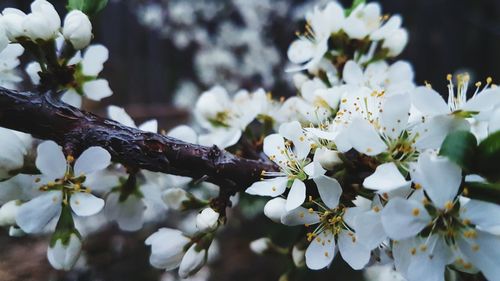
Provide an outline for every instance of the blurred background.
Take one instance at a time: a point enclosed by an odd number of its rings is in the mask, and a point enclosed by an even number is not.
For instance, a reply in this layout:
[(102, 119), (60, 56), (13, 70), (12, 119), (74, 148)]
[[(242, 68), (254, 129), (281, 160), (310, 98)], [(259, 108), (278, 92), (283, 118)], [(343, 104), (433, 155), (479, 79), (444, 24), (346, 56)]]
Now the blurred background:
[[(92, 104), (86, 105), (101, 115), (105, 114), (104, 105), (114, 104), (124, 107), (138, 122), (155, 117), (164, 129), (189, 121), (189, 111), (194, 105), (196, 96), (218, 83), (234, 93), (239, 87), (253, 90), (262, 87), (279, 97), (295, 94), (290, 75), (284, 72), (287, 64), (286, 51), (296, 31), (301, 29), (305, 12), (314, 6), (328, 1), (282, 0), (110, 0), (108, 6), (94, 20), (95, 42), (104, 44), (110, 51), (110, 58), (105, 67), (103, 76), (109, 80), (115, 94), (100, 105)], [(474, 80), (482, 80), (491, 75), (494, 81), (500, 71), (500, 1), (496, 0), (393, 0), (381, 2), (384, 13), (402, 15), (410, 36), (409, 44), (400, 58), (413, 63), (417, 85), (427, 81), (444, 94), (446, 87), (446, 74), (467, 71)], [(137, 233), (122, 233), (113, 226), (104, 228), (89, 237), (85, 243), (86, 265), (70, 273), (58, 273), (50, 269), (45, 257), (47, 238), (8, 238), (3, 230), (0, 236), (0, 281), (33, 280), (101, 280), (105, 281), (152, 280), (176, 280), (171, 276), (152, 268), (148, 262), (148, 250), (141, 242), (160, 225), (169, 225), (168, 221), (152, 225)], [(282, 243), (295, 239), (293, 232), (285, 237), (278, 235), (285, 230), (259, 215), (249, 218), (234, 210), (233, 217), (221, 238), (219, 258), (212, 265), (209, 272), (202, 272), (195, 280), (277, 280), (288, 266), (278, 258), (257, 256), (248, 249), (248, 242), (271, 230)], [(307, 274), (307, 280), (363, 280), (362, 275), (351, 271), (343, 264), (334, 264), (330, 270)], [(28, 11), (31, 0), (1, 0), (0, 8), (15, 7)], [(53, 5), (64, 15), (65, 0), (52, 0)], [(340, 1), (347, 7), (352, 1)]]

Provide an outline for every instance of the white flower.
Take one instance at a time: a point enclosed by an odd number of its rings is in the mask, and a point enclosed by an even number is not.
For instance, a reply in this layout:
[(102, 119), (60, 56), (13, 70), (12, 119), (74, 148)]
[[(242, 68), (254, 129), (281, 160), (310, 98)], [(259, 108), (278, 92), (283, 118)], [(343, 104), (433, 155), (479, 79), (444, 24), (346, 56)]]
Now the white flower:
[(15, 218), (19, 209), (20, 203), (21, 202), (17, 200), (13, 200), (3, 204), (0, 208), (0, 226), (12, 226), (16, 224)]
[(181, 262), (179, 268), (179, 276), (182, 278), (186, 278), (199, 271), (206, 262), (207, 258), (207, 250), (204, 249), (198, 250), (197, 244), (195, 243), (188, 249)]
[(270, 248), (270, 246), (272, 243), (270, 239), (268, 238), (258, 238), (260, 239), (255, 240), (250, 243), (250, 249), (255, 253), (261, 255)]
[(343, 163), (343, 162), (340, 157), (340, 153), (337, 151), (329, 149), (324, 147), (321, 147), (315, 150), (315, 158), (321, 165), (324, 169), (328, 170), (332, 170), (337, 166)]
[(0, 127), (0, 141), (2, 144), (0, 147), (0, 179), (6, 179), (15, 175), (15, 170), (20, 169), (24, 164), (24, 158), (28, 151), (29, 145), (22, 140), (17, 134), (16, 132), (11, 130)]
[(104, 210), (104, 214), (109, 221), (116, 221), (120, 229), (127, 231), (136, 231), (142, 228), (144, 222), (143, 217), (146, 206), (142, 198), (136, 194), (132, 194), (128, 195), (125, 199), (121, 198), (121, 194), (118, 192), (110, 192), (106, 198), (106, 202)]
[(166, 271), (178, 268), (184, 255), (184, 248), (191, 240), (187, 237), (183, 235), (181, 231), (167, 228), (161, 228), (146, 239), (145, 244), (151, 246), (151, 250), (150, 263), (155, 267), (165, 269)]
[(20, 208), (16, 218), (17, 223), (25, 232), (30, 233), (40, 232), (53, 218), (58, 217), (61, 212), (63, 204), (69, 204), (73, 212), (78, 216), (89, 216), (98, 213), (104, 206), (104, 201), (90, 193), (90, 189), (84, 185), (85, 177), (106, 168), (110, 164), (111, 156), (107, 151), (100, 147), (91, 147), (84, 151), (71, 167), (72, 160), (70, 156), (67, 160), (62, 151), (62, 148), (52, 141), (45, 141), (38, 146), (37, 152), (36, 167), (40, 170), (42, 174), (39, 181), (40, 190), (44, 191), (39, 196), (23, 204)]
[(16, 84), (22, 81), (22, 78), (19, 74), (16, 68), (20, 65), (19, 57), (24, 53), (24, 48), (19, 44), (9, 44), (4, 50), (0, 52), (0, 86), (12, 89), (16, 89), (17, 88)]
[(187, 192), (184, 189), (176, 187), (175, 187), (165, 190), (162, 194), (162, 198), (166, 205), (170, 208), (174, 210), (179, 210), (183, 207), (183, 202), (185, 202), (189, 200)]
[[(5, 26), (1, 21), (0, 23), (0, 52), (1, 52), (8, 46), (9, 42), (5, 28)], [(2, 16), (0, 14), (0, 21), (2, 20)]]
[(158, 123), (156, 119), (149, 120), (138, 126), (135, 123), (132, 119), (126, 112), (123, 108), (116, 106), (110, 105), (112, 106), (108, 106), (107, 111), (108, 117), (113, 120), (127, 126), (140, 129), (147, 132), (151, 132), (156, 133), (158, 130)]
[(492, 81), (489, 77), (486, 86), (480, 90), (481, 82), (476, 83), (477, 88), (472, 97), (468, 99), (467, 94), (468, 84), (470, 79), (468, 74), (461, 74), (456, 77), (457, 80), (456, 91), (450, 74), (447, 78), (449, 82), (448, 89), (448, 100), (446, 103), (438, 92), (428, 87), (421, 86), (416, 88), (412, 93), (412, 103), (415, 107), (423, 116), (421, 125), (416, 128), (420, 131), (426, 131), (429, 139), (423, 137), (418, 141), (429, 148), (439, 148), (442, 142), (448, 133), (455, 130), (468, 130), (470, 125), (465, 118), (471, 118), (481, 121), (485, 121), (489, 119), (495, 108), (500, 105), (500, 89), (489, 87)]
[(443, 280), (446, 265), (452, 263), (460, 270), (469, 270), (474, 266), (481, 270), (487, 279), (495, 280), (500, 272), (497, 262), (499, 257), (500, 237), (486, 231), (492, 227), (500, 225), (500, 206), (493, 204), (475, 200), (459, 200), (457, 194), (462, 181), (462, 175), (459, 167), (445, 158), (424, 153), (419, 156), (418, 164), (412, 172), (412, 180), (426, 192), (426, 197), (420, 189), (407, 200), (400, 198), (394, 198), (389, 201), (382, 211), (382, 223), (388, 236), (398, 240), (393, 247), (396, 268), (406, 277), (410, 280), (420, 280), (424, 278), (428, 280)]
[(343, 23), (342, 29), (346, 32), (349, 37), (355, 39), (362, 39), (367, 36), (372, 32), (379, 28), (381, 24), (381, 9), (379, 3), (370, 3), (366, 4), (361, 4), (357, 6), (345, 20)]
[[(263, 149), (265, 154), (280, 167), (280, 172), (266, 172), (262, 175), (273, 177), (262, 181), (256, 182), (245, 191), (251, 195), (269, 196), (275, 197), (284, 193), (287, 187), (291, 184), (285, 208), (289, 211), (299, 206), (304, 202), (306, 195), (306, 188), (304, 182), (308, 177), (306, 170), (306, 166), (309, 162), (307, 158), (311, 147), (302, 129), (300, 123), (296, 122), (284, 123), (280, 128), (280, 134), (274, 134), (267, 136), (264, 140), (264, 145)], [(285, 142), (284, 136), (293, 141), (294, 147), (292, 151), (290, 144)], [(312, 166), (307, 170), (310, 174), (313, 172)]]
[(218, 225), (218, 222), (220, 214), (211, 208), (205, 208), (197, 215), (196, 220), (196, 226), (198, 230), (203, 232), (207, 231), (211, 231), (215, 229)]
[(414, 80), (414, 73), (412, 67), (408, 62), (402, 61), (398, 61), (389, 66), (385, 61), (380, 61), (369, 64), (364, 71), (360, 65), (354, 61), (350, 60), (345, 64), (342, 76), (346, 84), (368, 87), (375, 91), (379, 92), (384, 91), (389, 95), (393, 93), (399, 94), (411, 91), (414, 87), (413, 78)]
[(75, 233), (71, 233), (69, 238), (63, 239), (57, 239), (54, 243), (53, 241), (47, 251), (47, 257), (52, 267), (58, 270), (64, 270), (66, 271), (71, 270), (74, 265), (78, 259), (81, 251), (82, 243), (79, 237)]
[(82, 49), (88, 46), (91, 40), (92, 36), (92, 25), (87, 15), (82, 12), (78, 10), (73, 10), (66, 15), (64, 22), (64, 26), (62, 32), (66, 40), (70, 41), (73, 46), (76, 50)]
[(281, 218), (285, 213), (286, 215), (286, 208), (285, 210), (286, 201), (285, 199), (280, 197), (276, 197), (268, 201), (264, 207), (264, 213), (267, 217), (273, 221), (278, 223), (281, 222)]
[(59, 16), (52, 4), (45, 0), (35, 0), (31, 5), (31, 13), (25, 16), (22, 23), (23, 31), (24, 35), (25, 35), (34, 41), (38, 39), (45, 40), (55, 39), (58, 35), (61, 24), (61, 21)]
[(292, 249), (292, 259), (296, 267), (303, 267), (305, 264), (305, 249), (302, 249), (300, 248), (296, 245), (294, 245)]
[(336, 2), (329, 2), (325, 8), (321, 10), (317, 5), (313, 12), (306, 15), (306, 19), (308, 23), (306, 32), (291, 44), (288, 50), (288, 57), (290, 61), (301, 66), (287, 70), (290, 71), (296, 71), (314, 68), (320, 61), (328, 51), (328, 40), (331, 34), (339, 31), (343, 24), (344, 20), (344, 10), (341, 5)]
[(25, 13), (18, 9), (12, 8), (5, 8), (2, 12), (2, 21), (5, 28), (5, 32), (8, 38), (12, 42), (16, 42), (16, 38), (24, 36), (23, 22), (26, 17)]

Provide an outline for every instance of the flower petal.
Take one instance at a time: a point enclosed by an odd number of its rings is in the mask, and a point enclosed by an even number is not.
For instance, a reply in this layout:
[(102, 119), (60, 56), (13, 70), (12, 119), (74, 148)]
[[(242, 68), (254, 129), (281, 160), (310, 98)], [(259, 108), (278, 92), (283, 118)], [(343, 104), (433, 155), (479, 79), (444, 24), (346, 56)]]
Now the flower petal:
[(90, 174), (97, 171), (102, 170), (109, 166), (111, 163), (111, 156), (108, 151), (101, 147), (94, 146), (87, 149), (79, 156), (74, 165), (74, 174), (77, 176)]
[(112, 105), (107, 107), (107, 114), (109, 118), (126, 126), (136, 128), (136, 125), (132, 118), (129, 116), (123, 108), (116, 106)]
[(81, 216), (90, 216), (96, 214), (102, 210), (104, 206), (104, 200), (93, 195), (89, 193), (77, 192), (72, 194), (70, 198), (70, 205), (72, 210), (76, 215)]
[(96, 76), (102, 71), (104, 62), (108, 61), (109, 52), (105, 46), (101, 45), (92, 45), (87, 48), (83, 57), (82, 64), (82, 71), (85, 75), (90, 76)]
[(284, 139), (281, 135), (277, 134), (271, 134), (264, 139), (263, 148), (264, 153), (274, 162), (281, 166), (285, 165), (285, 164), (287, 160), (284, 154), (280, 153), (286, 149)]
[(143, 131), (157, 133), (158, 131), (158, 121), (155, 119), (151, 119), (153, 120), (149, 120), (143, 123), (139, 126), (139, 129)]
[(62, 193), (59, 191), (50, 191), (39, 196), (20, 206), (16, 218), (16, 222), (23, 231), (27, 233), (36, 233), (42, 231), (45, 226), (53, 219), (59, 216), (62, 208), (61, 206), (62, 202)]
[(411, 181), (406, 181), (396, 166), (393, 162), (388, 162), (390, 163), (385, 163), (378, 166), (373, 174), (363, 180), (363, 186), (369, 189), (385, 192), (391, 191), (400, 188), (405, 187), (409, 188), (411, 184)]
[(253, 183), (250, 187), (246, 189), (246, 193), (253, 195), (268, 196), (276, 197), (284, 193), (286, 189), (288, 178), (286, 177), (277, 177), (275, 178), (269, 179)]
[(382, 129), (384, 134), (392, 139), (396, 139), (406, 127), (407, 125), (409, 115), (408, 115), (410, 108), (410, 96), (406, 94), (396, 94), (386, 98), (382, 106), (383, 111), (380, 114), (380, 121)]
[(329, 231), (328, 234), (322, 231), (316, 238), (312, 240), (305, 253), (306, 264), (308, 268), (313, 270), (317, 270), (321, 269), (330, 265), (335, 255), (335, 239)]
[(113, 220), (117, 221), (120, 229), (127, 231), (135, 231), (140, 229), (143, 225), (143, 220), (144, 212), (146, 207), (142, 199), (134, 195), (129, 195), (125, 201), (121, 202), (119, 200), (120, 194), (117, 192), (111, 192), (106, 199), (106, 203), (104, 211), (105, 216), (109, 220)]
[(371, 250), (364, 246), (357, 237), (355, 233), (345, 230), (340, 232), (338, 239), (338, 245), (340, 253), (342, 257), (352, 268), (357, 270), (361, 269), (369, 262)]
[(36, 167), (40, 170), (43, 175), (53, 180), (64, 177), (66, 170), (67, 165), (66, 160), (61, 147), (52, 141), (45, 141), (38, 145), (37, 150)]
[(279, 129), (279, 133), (284, 137), (292, 141), (294, 146), (294, 151), (298, 159), (304, 159), (308, 155), (311, 148), (310, 142), (307, 139), (306, 135), (305, 135), (301, 125), (298, 121), (294, 121), (282, 124)]
[(340, 183), (335, 179), (324, 175), (313, 179), (316, 184), (322, 201), (328, 208), (332, 209), (338, 206), (339, 200), (342, 193), (342, 189)]
[(422, 176), (422, 186), (436, 207), (443, 208), (448, 201), (452, 202), (457, 194), (459, 188), (462, 180), (462, 173), (460, 167), (446, 158), (433, 155), (429, 153), (423, 153), (419, 156), (417, 170), (419, 170)]
[(292, 210), (293, 211), (288, 212), (281, 217), (281, 223), (285, 225), (291, 226), (300, 225), (309, 225), (318, 223), (320, 220), (319, 215), (315, 212), (311, 212), (307, 209), (303, 207), (298, 207)]
[(73, 89), (69, 89), (62, 95), (61, 100), (62, 101), (72, 106), (77, 108), (81, 108), (82, 104), (82, 98), (80, 94)]
[(104, 98), (111, 96), (113, 93), (109, 86), (109, 84), (107, 80), (103, 79), (96, 79), (98, 80), (94, 80), (87, 82), (86, 81), (83, 85), (83, 93), (84, 91), (86, 97), (90, 99), (95, 101), (99, 101), (103, 99)]
[(403, 239), (414, 236), (424, 229), (431, 220), (431, 218), (425, 209), (423, 205), (418, 202), (411, 200), (407, 200), (400, 198), (394, 198), (389, 201), (382, 211), (382, 215), (381, 218), (384, 229), (390, 238), (395, 239)]
[(346, 83), (349, 84), (361, 85), (364, 84), (364, 77), (363, 72), (360, 66), (355, 62), (351, 60), (345, 64), (343, 71), (343, 78)]
[(481, 271), (488, 280), (498, 280), (498, 276), (500, 276), (500, 266), (497, 264), (500, 260), (500, 236), (487, 233), (481, 231), (477, 231), (477, 235), (475, 238), (465, 239), (458, 239), (457, 243), (461, 252), (473, 263), (473, 265), (480, 269)]
[(354, 149), (369, 156), (374, 156), (379, 154), (387, 149), (387, 145), (383, 142), (373, 125), (366, 120), (361, 118), (355, 118), (350, 125), (348, 131), (349, 137), (349, 141)]
[(306, 196), (306, 188), (305, 184), (301, 181), (297, 179), (295, 179), (291, 187), (287, 197), (287, 201), (285, 207), (286, 211), (290, 211), (298, 207), (304, 203)]
[(196, 132), (190, 127), (185, 125), (180, 125), (170, 130), (167, 135), (168, 136), (190, 143), (194, 143), (194, 144), (198, 143), (198, 136)]
[(463, 220), (469, 220), (469, 221), (485, 230), (491, 228), (500, 226), (500, 206), (496, 204), (492, 203), (475, 200), (471, 199), (465, 204), (460, 208), (460, 218)]
[(426, 86), (419, 86), (411, 93), (412, 103), (422, 114), (431, 116), (447, 114), (451, 111), (450, 110), (447, 104), (441, 96), (441, 95), (434, 90), (429, 88)]

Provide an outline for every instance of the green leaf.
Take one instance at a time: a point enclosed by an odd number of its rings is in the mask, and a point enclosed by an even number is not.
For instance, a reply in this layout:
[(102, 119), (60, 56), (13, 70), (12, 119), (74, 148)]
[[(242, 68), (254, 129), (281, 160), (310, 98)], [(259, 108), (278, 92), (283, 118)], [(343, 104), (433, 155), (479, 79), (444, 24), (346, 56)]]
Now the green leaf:
[(452, 161), (458, 164), (463, 169), (467, 171), (471, 170), (474, 163), (477, 146), (477, 141), (474, 135), (467, 131), (456, 131), (447, 135), (441, 147), (439, 154), (447, 157)]
[(350, 8), (346, 9), (345, 12), (346, 16), (349, 16), (355, 8), (362, 4), (365, 4), (366, 2), (366, 0), (353, 0), (353, 2)]
[(476, 165), (477, 173), (485, 177), (490, 181), (495, 182), (500, 181), (500, 131), (497, 131), (489, 136), (479, 144), (477, 152), (477, 161)]
[(467, 197), (484, 201), (500, 204), (500, 183), (493, 183), (471, 182), (466, 182), (465, 184), (466, 188), (466, 192), (464, 193)]
[(107, 5), (108, 1), (109, 0), (68, 0), (67, 10), (80, 10), (89, 16), (93, 16), (95, 15), (103, 9)]

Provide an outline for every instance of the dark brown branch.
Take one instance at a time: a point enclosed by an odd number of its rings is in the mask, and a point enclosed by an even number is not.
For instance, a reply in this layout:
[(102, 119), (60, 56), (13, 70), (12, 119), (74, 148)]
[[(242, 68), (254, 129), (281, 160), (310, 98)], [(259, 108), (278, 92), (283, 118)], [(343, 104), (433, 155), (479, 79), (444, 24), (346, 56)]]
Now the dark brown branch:
[(0, 87), (0, 126), (28, 133), (39, 139), (53, 140), (64, 147), (66, 151), (77, 155), (87, 148), (93, 146), (100, 146), (108, 150), (112, 157), (113, 161), (121, 163), (127, 167), (133, 167), (147, 170), (197, 178), (207, 176), (209, 181), (217, 184), (222, 181), (232, 183), (239, 190), (243, 190), (254, 182), (258, 181), (263, 170), (270, 171), (277, 169), (271, 164), (260, 161), (240, 158), (216, 147), (209, 147), (188, 143), (169, 137), (154, 133), (144, 132), (138, 129), (125, 126), (116, 122), (70, 106), (58, 100), (53, 93), (40, 94), (27, 92), (18, 92)]

